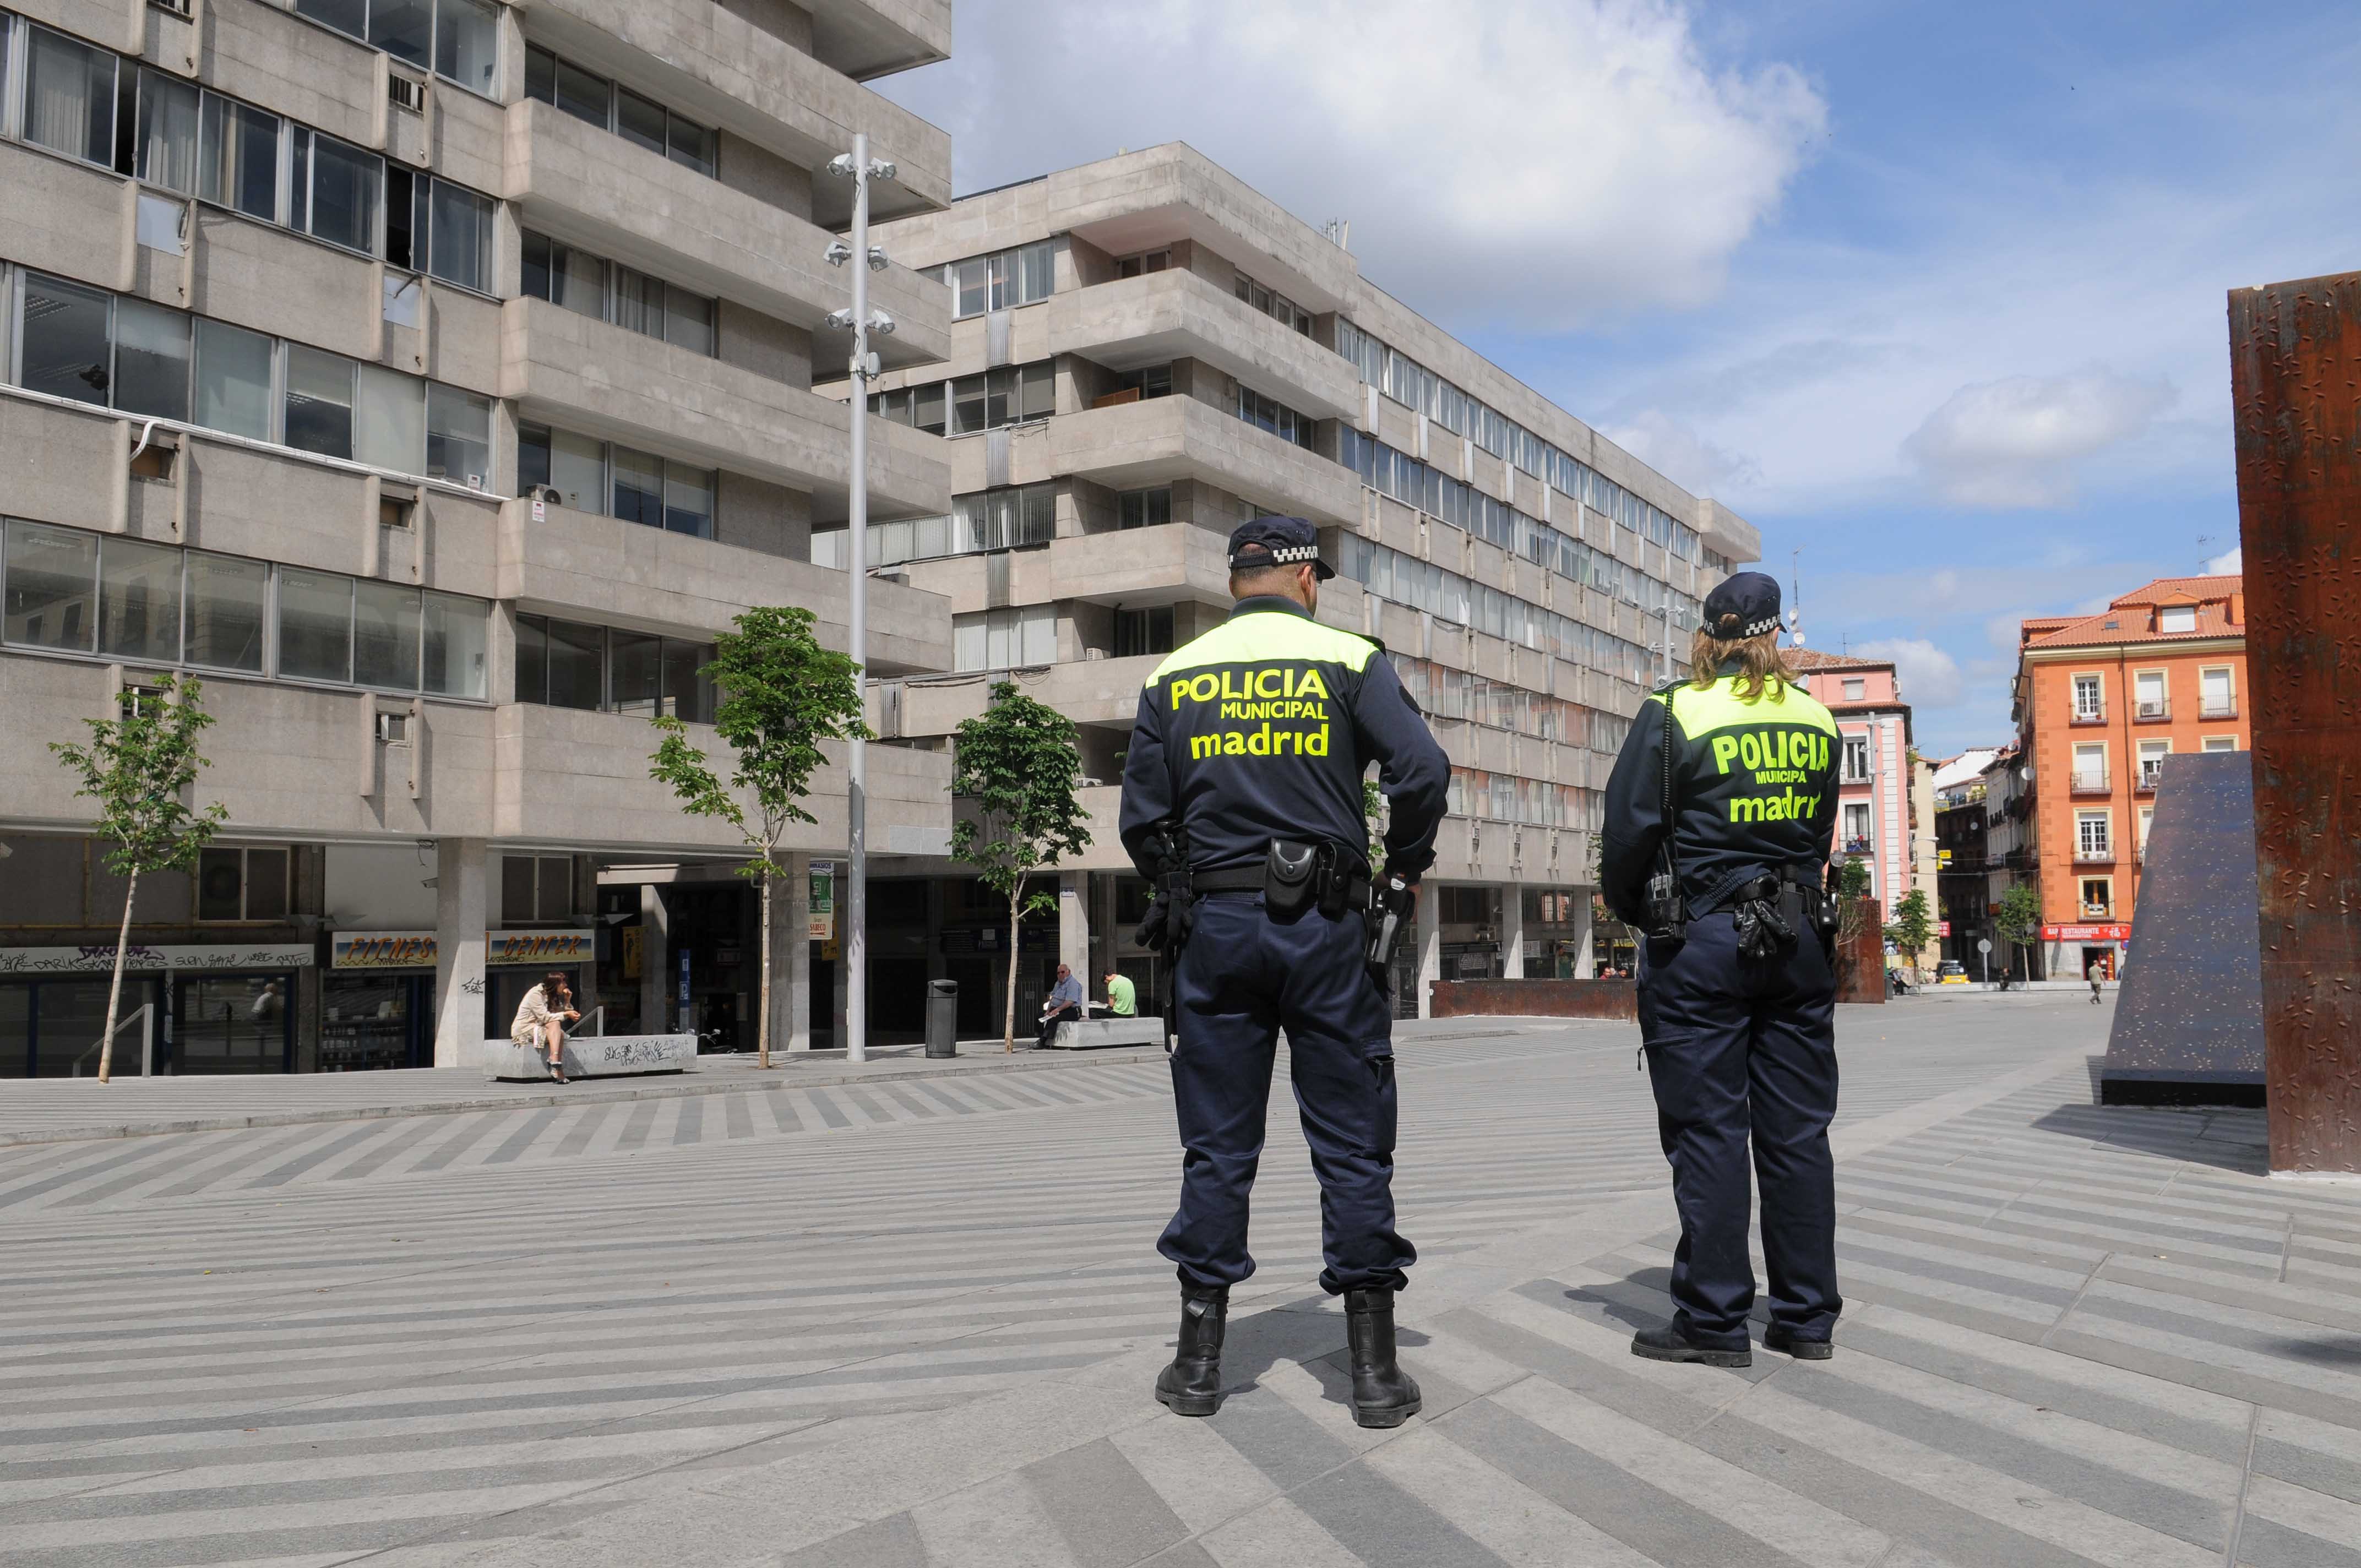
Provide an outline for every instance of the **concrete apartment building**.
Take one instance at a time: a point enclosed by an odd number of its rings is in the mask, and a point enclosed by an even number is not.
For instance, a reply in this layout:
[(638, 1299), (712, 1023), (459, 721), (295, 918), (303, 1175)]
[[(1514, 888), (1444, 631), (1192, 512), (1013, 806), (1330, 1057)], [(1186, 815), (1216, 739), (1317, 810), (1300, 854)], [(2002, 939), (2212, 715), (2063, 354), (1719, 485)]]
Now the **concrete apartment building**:
[[(1019, 984), (1022, 1011), (1060, 959), (1091, 981), (1115, 965), (1152, 984), (1155, 961), (1129, 942), (1146, 895), (1115, 839), (1122, 759), (1141, 685), (1163, 655), (1227, 614), (1225, 533), (1239, 520), (1268, 512), (1312, 518), (1340, 576), (1323, 588), (1321, 620), (1382, 638), (1453, 759), (1452, 807), (1397, 995), (1421, 1003), (1435, 977), (1590, 972), (1590, 839), (1607, 773), (1638, 703), (1664, 670), (1664, 642), (1683, 660), (1702, 595), (1760, 545), (1752, 525), (1674, 485), (1382, 291), (1332, 235), (1301, 222), (1185, 146), (1169, 145), (1068, 170), (884, 225), (879, 237), (897, 260), (943, 277), (954, 317), (947, 362), (885, 376), (871, 400), (882, 424), (944, 438), (953, 499), (945, 515), (874, 526), (868, 558), (882, 574), (948, 598), (953, 612), (954, 672), (887, 680), (875, 702), (879, 731), (912, 746), (940, 747), (1003, 677), (1079, 722), (1094, 845), (1062, 878), (1060, 921), (1043, 924)], [(961, 979), (963, 1006), (995, 1028), (1005, 938), (948, 861), (920, 882), (875, 883), (878, 1016), (890, 1016), (889, 975)], [(816, 557), (845, 558), (823, 535)]]
[(2025, 620), (2014, 693), (2028, 837), (2026, 860), (2042, 894), (2042, 967), (2051, 978), (2116, 977), (2125, 945), (2131, 940), (2147, 838), (2164, 757), (2176, 751), (2246, 751), (2252, 733), (2239, 698), (2246, 680), (2244, 593), (2235, 575), (2158, 579), (2114, 599), (2096, 615)]
[[(0, 7), (0, 1077), (88, 1070), (122, 895), (49, 748), (164, 671), (202, 676), (214, 728), (197, 799), (227, 806), (227, 828), (194, 873), (143, 879), (126, 1008), (151, 1007), (154, 1045), (126, 1036), (131, 1070), (280, 1071), (459, 1062), (464, 1043), (504, 1032), (522, 987), (559, 966), (616, 1031), (680, 1025), (745, 1037), (760, 955), (727, 830), (685, 817), (646, 773), (652, 714), (708, 715), (701, 651), (751, 605), (803, 605), (844, 645), (845, 579), (809, 560), (812, 532), (845, 520), (849, 410), (811, 383), (841, 371), (848, 340), (822, 325), (848, 285), (822, 258), (851, 196), (824, 168), (862, 130), (899, 172), (874, 193), (884, 216), (939, 212), (950, 196), (948, 139), (861, 83), (948, 51), (948, 0), (6, 0)], [(949, 758), (928, 748), (877, 749), (869, 828), (881, 867), (947, 845)], [(950, 607), (923, 589), (880, 581), (869, 600), (873, 671), (890, 679), (952, 665)], [(939, 516), (951, 508), (951, 453), (922, 432), (883, 428), (870, 444), (874, 516)], [(941, 361), (954, 341), (943, 289), (895, 265), (871, 280), (900, 330), (879, 346), (897, 370)], [(777, 1023), (803, 1040), (830, 1019), (825, 952), (792, 920)], [(829, 770), (796, 850), (825, 855), (846, 841), (841, 773)]]

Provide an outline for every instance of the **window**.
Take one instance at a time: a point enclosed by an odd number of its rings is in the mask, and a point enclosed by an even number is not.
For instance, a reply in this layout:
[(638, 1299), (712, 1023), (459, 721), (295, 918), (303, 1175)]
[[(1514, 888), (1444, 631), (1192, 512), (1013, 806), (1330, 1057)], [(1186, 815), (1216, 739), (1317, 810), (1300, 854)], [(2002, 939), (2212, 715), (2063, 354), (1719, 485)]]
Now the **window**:
[(2078, 674), (2072, 678), (2073, 717), (2077, 722), (2103, 720), (2104, 716), (2103, 676), (2096, 674)]
[(593, 318), (604, 320), (709, 356), (716, 352), (716, 301), (593, 256), (529, 230), (523, 236), (522, 292)]
[(538, 616), (517, 617), (515, 701), (585, 710), (672, 716), (694, 722), (710, 722), (714, 693), (705, 671), (713, 659), (710, 646)]
[(117, 57), (36, 26), (29, 29), (22, 113), (23, 134), (28, 141), (76, 159), (111, 167), (115, 150)]
[(2205, 736), (2201, 743), (2204, 752), (2221, 752), (2235, 751), (2237, 748), (2237, 738), (2234, 735)]
[(1118, 527), (1125, 529), (1160, 526), (1171, 522), (1171, 490), (1168, 486), (1123, 493), (1117, 499)]
[(2104, 791), (2108, 786), (2105, 750), (2103, 744), (2081, 744), (2074, 747), (2070, 788), (2079, 791)]
[(110, 389), (109, 351), (111, 297), (96, 291), (28, 273), (25, 280), (22, 325), (18, 335), (22, 366), (20, 384), (28, 389), (106, 406)]
[(1870, 740), (1865, 736), (1848, 736), (1843, 740), (1842, 780), (1848, 783), (1864, 783), (1872, 777)]
[(196, 188), (201, 93), (197, 87), (151, 71), (142, 71), (139, 75), (134, 173), (140, 181), (187, 194)]
[(197, 348), (195, 423), (264, 442), (272, 438), (274, 341), (267, 336), (221, 323), (200, 319), (194, 323)]
[(285, 919), (290, 906), (291, 852), (284, 849), (247, 848), (208, 848), (201, 850), (197, 876), (195, 919), (203, 922), (268, 921)]
[(2104, 811), (2082, 811), (2076, 815), (2076, 853), (2078, 859), (2101, 860), (2111, 858), (2110, 829), (2110, 814)]
[[(518, 432), (519, 488), (527, 491), (544, 486), (557, 490), (560, 504), (576, 510), (704, 538), (715, 537), (719, 472), (561, 431), (526, 424)], [(489, 432), (489, 403), (481, 410)]]
[(208, 93), (204, 94), (200, 119), (200, 149), (197, 193), (201, 199), (269, 223), (280, 219), (279, 170), (282, 123), (277, 116)]
[(89, 652), (93, 646), (98, 535), (35, 523), (11, 521), (5, 527), (5, 615), (0, 615), (0, 630), (8, 643), (32, 648)]
[[(192, 551), (186, 553), (183, 661), (191, 665), (258, 674), (264, 670), (264, 637), (269, 567), (258, 562)], [(486, 608), (478, 600), (475, 602), (479, 615)]]
[(1170, 606), (1132, 610), (1118, 610), (1114, 617), (1114, 656), (1119, 658), (1170, 652), (1175, 645), (1174, 613)]
[(352, 679), (352, 638), (354, 580), (341, 576), (282, 568), (278, 572), (279, 669), (283, 677), (346, 684)]
[(1848, 702), (1860, 702), (1865, 700), (1866, 683), (1864, 678), (1849, 678), (1842, 681), (1842, 699)]
[(2112, 912), (2112, 879), (2101, 878), (2086, 878), (2081, 880), (2080, 894), (2081, 915), (2086, 919), (2103, 918)]
[(1023, 247), (946, 264), (939, 273), (951, 291), (956, 319), (962, 319), (990, 311), (1015, 308), (1046, 300), (1054, 291), (1056, 241), (1043, 240)]
[(104, 540), (100, 581), (98, 652), (104, 655), (138, 662), (177, 662), (181, 653), (181, 608), (182, 553), (171, 547), (148, 544), (121, 536)]
[(292, 226), (330, 243), (371, 255), (379, 254), (384, 166), (379, 156), (318, 133), (299, 127), (295, 132), (292, 158)]
[(1169, 249), (1160, 249), (1121, 258), (1117, 263), (1118, 278), (1128, 279), (1169, 269), (1170, 263), (1170, 253)]
[[(1055, 412), (1055, 361), (1044, 360), (1022, 366), (1003, 367), (948, 382), (932, 382), (894, 392), (873, 394), (869, 412), (897, 423), (908, 423), (933, 433), (967, 434), (1049, 417)], [(947, 405), (950, 416), (947, 429), (944, 415)]]
[(425, 474), (431, 477), (443, 477), (480, 490), (489, 473), (491, 407), (489, 399), (439, 384), (427, 387), (425, 433)]
[(1032, 606), (959, 615), (953, 617), (955, 666), (961, 671), (1005, 669), (1045, 665), (1057, 662), (1056, 615), (1054, 606)]
[(716, 133), (598, 75), (566, 62), (546, 49), (528, 46), (525, 93), (710, 178), (718, 169)]
[(1867, 853), (1871, 847), (1871, 806), (1865, 803), (1847, 803), (1844, 806), (1843, 850), (1850, 853)]
[(1056, 534), (1056, 488), (1053, 482), (1016, 488), (1003, 489), (955, 498), (951, 542), (954, 553), (987, 552), (1049, 543)]
[(2167, 634), (2193, 632), (2197, 630), (2198, 609), (2194, 605), (2161, 607), (2158, 611), (2158, 627), (2159, 633)]
[(1170, 396), (1173, 390), (1173, 367), (1169, 363), (1123, 372), (1117, 378), (1118, 390), (1135, 391), (1142, 400)]
[(2155, 806), (2143, 806), (2138, 809), (2136, 848), (2144, 854), (2152, 829), (2155, 812)]
[(426, 214), (427, 269), (436, 278), (478, 293), (492, 292), (491, 255), (494, 205), (490, 199), (438, 179), (424, 181), (422, 195)]
[(295, 448), (337, 458), (352, 458), (356, 363), (343, 356), (300, 345), (288, 345), (287, 378), (283, 416), (285, 443)]
[(2158, 787), (2165, 757), (2170, 752), (2170, 740), (2144, 740), (2138, 743), (2137, 757), (2139, 773), (2138, 785), (2141, 790), (2153, 791)]
[(184, 422), (190, 411), (192, 323), (187, 315), (126, 297), (116, 303), (115, 359), (113, 384), (115, 406), (122, 411)]
[(498, 9), (483, 0), (294, 0), (292, 10), (482, 94), (490, 95), (497, 87)]
[(498, 87), (499, 8), (484, 0), (438, 0), (434, 69), (436, 73), (485, 96), (494, 95)]
[(1314, 319), (1310, 312), (1240, 273), (1235, 282), (1235, 296), (1257, 312), (1270, 315), (1305, 335), (1312, 335)]
[(510, 855), (502, 857), (501, 893), (501, 921), (507, 925), (564, 925), (574, 919), (573, 862), (569, 857)]
[(2200, 717), (2203, 718), (2235, 718), (2236, 712), (2232, 669), (2225, 666), (2202, 669), (2200, 673)]
[(2143, 671), (2135, 674), (2136, 717), (2142, 719), (2161, 718), (2169, 716), (2166, 673), (2162, 671)]
[(414, 692), (420, 688), (420, 630), (421, 589), (390, 583), (360, 579), (356, 585), (353, 683), (363, 687)]
[(1313, 445), (1315, 421), (1242, 386), (1238, 389), (1237, 414), (1241, 419), (1308, 450)]
[(427, 694), (482, 700), (488, 696), (489, 606), (483, 601), (430, 590), (423, 594), (422, 691)]

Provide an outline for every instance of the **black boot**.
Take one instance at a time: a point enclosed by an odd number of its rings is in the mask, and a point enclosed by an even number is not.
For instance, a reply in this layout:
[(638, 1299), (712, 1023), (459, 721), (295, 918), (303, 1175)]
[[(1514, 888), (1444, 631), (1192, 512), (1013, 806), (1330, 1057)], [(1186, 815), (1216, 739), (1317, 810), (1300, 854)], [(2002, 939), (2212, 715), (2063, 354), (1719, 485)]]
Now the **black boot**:
[(1773, 1324), (1766, 1329), (1763, 1342), (1767, 1349), (1784, 1353), (1798, 1360), (1825, 1360), (1833, 1356), (1832, 1342), (1828, 1338), (1800, 1337), (1791, 1329), (1784, 1325)]
[(1159, 1375), (1155, 1397), (1177, 1415), (1201, 1417), (1215, 1414), (1222, 1400), (1220, 1354), (1224, 1338), (1228, 1294), (1227, 1288), (1205, 1289), (1184, 1287), (1182, 1310), (1175, 1360)]
[(1393, 1291), (1386, 1289), (1348, 1290), (1345, 1299), (1355, 1420), (1363, 1428), (1393, 1428), (1422, 1409), (1422, 1398), (1417, 1383), (1400, 1369), (1397, 1358), (1393, 1310)]
[(1663, 1328), (1639, 1331), (1631, 1342), (1632, 1354), (1644, 1358), (1666, 1361), (1696, 1363), (1711, 1366), (1741, 1368), (1752, 1366), (1752, 1345), (1725, 1349), (1693, 1341), (1678, 1328), (1670, 1324)]

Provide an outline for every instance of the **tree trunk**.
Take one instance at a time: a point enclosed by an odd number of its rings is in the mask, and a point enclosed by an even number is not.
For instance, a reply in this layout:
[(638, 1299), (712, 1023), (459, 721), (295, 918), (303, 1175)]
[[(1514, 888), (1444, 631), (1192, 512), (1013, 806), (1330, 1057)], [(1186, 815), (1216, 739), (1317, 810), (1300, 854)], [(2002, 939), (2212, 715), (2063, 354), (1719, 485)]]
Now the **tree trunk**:
[(1019, 924), (1021, 920), (1023, 883), (1021, 879), (1011, 896), (1010, 949), (1005, 1001), (1004, 1046), (1005, 1053), (1013, 1053), (1015, 1003), (1019, 966)]
[(127, 880), (124, 910), (114, 961), (109, 998), (98, 1064), (98, 1081), (103, 1084), (111, 1081), (111, 1062), (127, 945), (127, 937), (136, 893), (137, 872), (135, 868)]
[(761, 934), (762, 950), (760, 970), (758, 1036), (758, 1068), (766, 1070), (770, 1068), (773, 969), (772, 921), (775, 869), (771, 850), (767, 846), (763, 852), (763, 870), (761, 893)]

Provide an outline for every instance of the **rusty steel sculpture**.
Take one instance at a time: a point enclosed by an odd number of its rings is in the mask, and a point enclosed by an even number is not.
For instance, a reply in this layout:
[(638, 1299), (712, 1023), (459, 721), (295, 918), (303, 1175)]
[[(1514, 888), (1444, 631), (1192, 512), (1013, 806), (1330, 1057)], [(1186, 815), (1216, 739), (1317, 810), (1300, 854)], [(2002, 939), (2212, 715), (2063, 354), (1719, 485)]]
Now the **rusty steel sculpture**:
[(2253, 731), (2261, 961), (2270, 1162), (2275, 1174), (2361, 1173), (2361, 273), (2231, 291), (2228, 307)]

